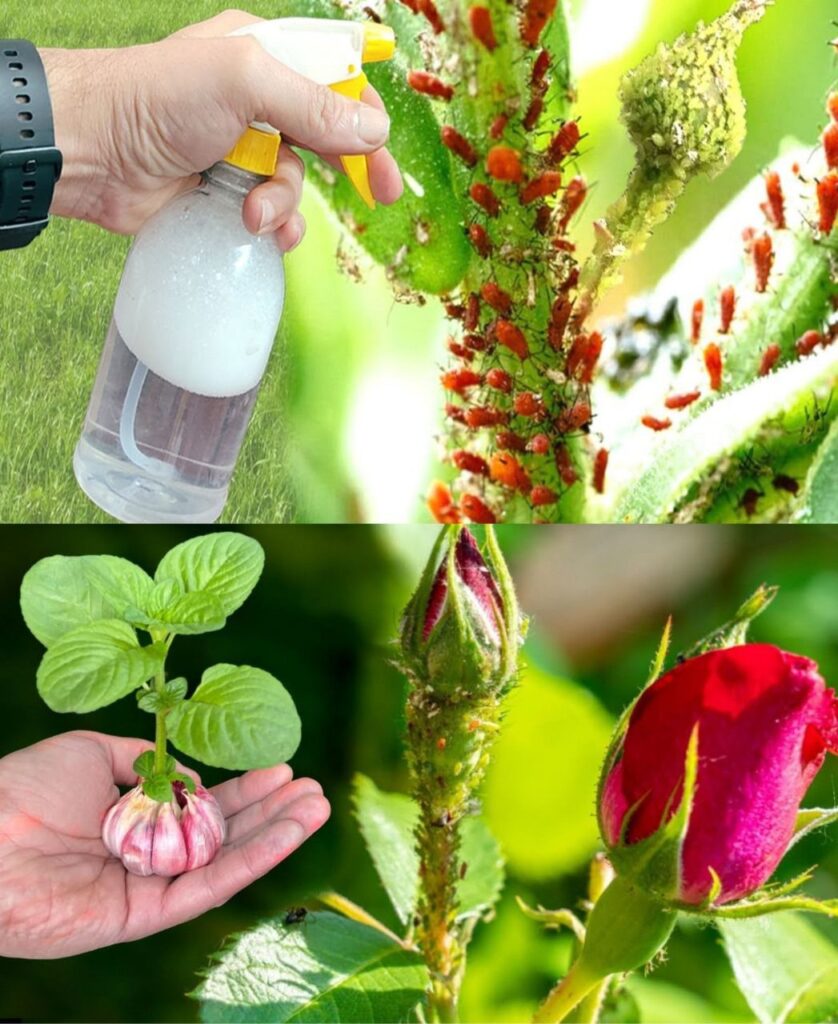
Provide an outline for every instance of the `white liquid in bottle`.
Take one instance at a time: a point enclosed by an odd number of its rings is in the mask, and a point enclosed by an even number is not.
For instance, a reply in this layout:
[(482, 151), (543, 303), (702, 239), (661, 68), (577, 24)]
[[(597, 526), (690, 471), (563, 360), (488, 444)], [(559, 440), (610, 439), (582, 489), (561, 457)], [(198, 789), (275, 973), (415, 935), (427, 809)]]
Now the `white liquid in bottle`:
[(128, 255), (83, 432), (74, 457), (75, 476), (86, 494), (105, 511), (126, 522), (213, 522), (224, 507), (230, 480), (277, 331), (284, 298), (283, 259), (272, 235), (252, 237), (242, 225), (241, 208), (245, 195), (262, 178), (224, 163), (215, 166), (198, 189), (172, 201), (143, 227)]

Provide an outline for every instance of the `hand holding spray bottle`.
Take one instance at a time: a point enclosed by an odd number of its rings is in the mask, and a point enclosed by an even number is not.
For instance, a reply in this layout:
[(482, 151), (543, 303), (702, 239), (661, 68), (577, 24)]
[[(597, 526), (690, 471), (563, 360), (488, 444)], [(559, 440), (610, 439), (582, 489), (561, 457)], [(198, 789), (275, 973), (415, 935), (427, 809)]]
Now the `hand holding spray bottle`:
[[(143, 226), (129, 251), (82, 434), (74, 455), (74, 470), (81, 488), (103, 510), (124, 522), (212, 522), (220, 515), (278, 328), (284, 301), (283, 257), (272, 236), (251, 236), (242, 224), (242, 205), (249, 191), (275, 172), (281, 138), (276, 128), (258, 122), (250, 126), (227, 157), (207, 171), (199, 188), (170, 202)], [(256, 23), (233, 34), (254, 36), (271, 56), (305, 77), (357, 100), (367, 83), (362, 64), (392, 58), (395, 48), (393, 31), (384, 25), (319, 19), (291, 18)], [(366, 204), (374, 206), (364, 155), (341, 157), (343, 168)]]

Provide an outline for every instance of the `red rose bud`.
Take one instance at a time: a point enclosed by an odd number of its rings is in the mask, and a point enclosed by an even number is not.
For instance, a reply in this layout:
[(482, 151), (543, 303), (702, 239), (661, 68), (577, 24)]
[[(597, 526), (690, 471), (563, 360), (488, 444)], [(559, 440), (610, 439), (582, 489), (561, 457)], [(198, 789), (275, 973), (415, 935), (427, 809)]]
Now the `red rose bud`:
[[(792, 841), (800, 803), (829, 751), (838, 753), (838, 702), (812, 661), (765, 644), (743, 644), (707, 652), (683, 662), (653, 682), (637, 700), (617, 751), (607, 761), (598, 810), (602, 832), (618, 874), (665, 899), (692, 906), (708, 902), (718, 905), (750, 895), (768, 880)], [(650, 856), (650, 846), (665, 838), (667, 855)], [(678, 835), (671, 835), (676, 819), (681, 819)]]
[(490, 529), (487, 528), (489, 565), (484, 559), (474, 537), (468, 529), (460, 527), (439, 564), (440, 544), (449, 533), (443, 532), (433, 551), (418, 588), (406, 610), (401, 625), (401, 646), (407, 671), (424, 687), (437, 694), (498, 692), (510, 684), (514, 675), (520, 631), (517, 605), (509, 574)]
[(102, 841), (111, 854), (120, 859), (128, 872), (135, 875), (173, 877), (208, 864), (215, 856), (224, 841), (226, 829), (224, 818), (217, 801), (203, 786), (197, 786), (194, 793), (190, 793), (184, 783), (172, 782), (173, 796), (170, 801), (159, 801), (146, 795), (141, 784), (126, 793), (106, 814), (102, 829)]

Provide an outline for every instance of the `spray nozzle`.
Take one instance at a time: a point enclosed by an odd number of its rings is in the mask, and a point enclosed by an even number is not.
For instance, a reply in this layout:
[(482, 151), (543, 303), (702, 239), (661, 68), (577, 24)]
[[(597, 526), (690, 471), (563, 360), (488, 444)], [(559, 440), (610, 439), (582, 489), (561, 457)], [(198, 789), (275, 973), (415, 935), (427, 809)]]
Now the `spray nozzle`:
[[(392, 59), (395, 52), (395, 36), (392, 29), (382, 24), (311, 18), (286, 18), (259, 22), (236, 31), (234, 35), (252, 35), (270, 55), (296, 72), (349, 98), (359, 100), (368, 82), (362, 64)], [(279, 132), (270, 125), (257, 123), (250, 126), (225, 160), (257, 174), (271, 175), (275, 171), (280, 142)], [(349, 155), (340, 157), (343, 168), (358, 193), (370, 208), (376, 207), (369, 181), (366, 157), (362, 155)]]

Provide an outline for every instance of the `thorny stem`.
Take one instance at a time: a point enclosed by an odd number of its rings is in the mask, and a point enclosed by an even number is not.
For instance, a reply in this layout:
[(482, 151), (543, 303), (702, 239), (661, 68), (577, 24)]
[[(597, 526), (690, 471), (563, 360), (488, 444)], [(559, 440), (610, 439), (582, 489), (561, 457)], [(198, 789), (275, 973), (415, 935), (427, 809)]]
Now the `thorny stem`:
[(534, 1024), (555, 1024), (564, 1020), (571, 1011), (575, 1007), (593, 991), (603, 981), (585, 973), (581, 961), (577, 960), (568, 973), (553, 989), (533, 1017)]

